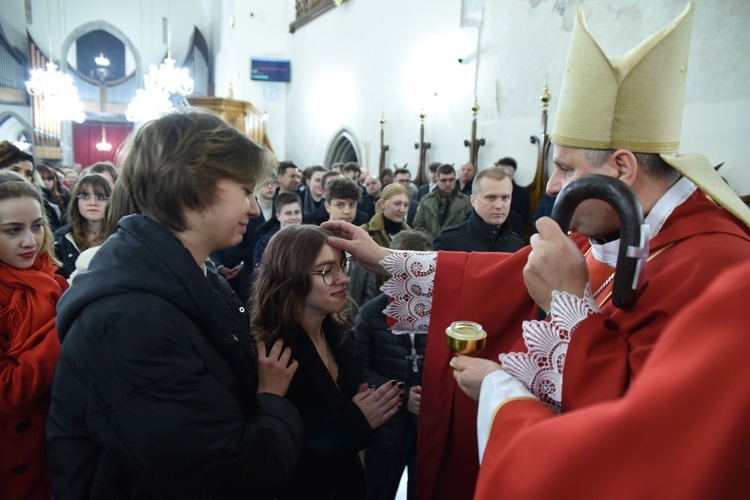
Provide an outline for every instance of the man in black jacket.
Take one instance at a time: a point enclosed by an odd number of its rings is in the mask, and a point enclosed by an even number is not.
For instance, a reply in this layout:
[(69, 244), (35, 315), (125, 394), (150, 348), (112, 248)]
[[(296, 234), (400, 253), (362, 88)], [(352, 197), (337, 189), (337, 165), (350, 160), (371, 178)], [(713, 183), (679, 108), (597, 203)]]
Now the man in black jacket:
[(473, 210), (468, 220), (460, 224), (447, 228), (438, 234), (433, 242), (434, 250), (500, 252), (515, 252), (523, 246), (523, 238), (518, 234), (514, 232), (508, 219), (513, 188), (511, 178), (500, 167), (491, 167), (480, 172), (474, 179), (471, 200)]

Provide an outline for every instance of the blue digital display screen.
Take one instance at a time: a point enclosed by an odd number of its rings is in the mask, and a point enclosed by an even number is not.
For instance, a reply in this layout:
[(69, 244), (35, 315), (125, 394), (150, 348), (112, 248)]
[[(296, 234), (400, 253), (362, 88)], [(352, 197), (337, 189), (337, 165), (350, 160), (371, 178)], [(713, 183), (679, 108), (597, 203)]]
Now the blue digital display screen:
[(291, 71), (290, 66), (290, 60), (286, 59), (258, 58), (251, 58), (251, 80), (274, 82), (290, 82)]

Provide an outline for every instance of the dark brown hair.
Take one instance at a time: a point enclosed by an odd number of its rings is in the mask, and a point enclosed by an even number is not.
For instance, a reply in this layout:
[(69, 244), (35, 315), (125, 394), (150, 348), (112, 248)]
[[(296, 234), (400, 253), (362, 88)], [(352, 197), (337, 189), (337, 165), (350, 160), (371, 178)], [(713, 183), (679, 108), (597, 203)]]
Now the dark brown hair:
[(120, 177), (128, 188), (134, 205), (139, 212), (161, 224), (173, 232), (181, 232), (187, 230), (186, 210), (201, 211), (215, 203), (217, 198), (216, 185), (220, 179), (230, 179), (239, 183), (254, 184), (267, 177), (276, 164), (275, 156), (268, 149), (255, 143), (235, 127), (222, 120), (216, 113), (200, 108), (180, 108), (146, 124), (130, 135), (123, 148), (119, 163), (121, 167)]
[(118, 224), (121, 218), (131, 214), (136, 213), (132, 200), (121, 178), (114, 185), (103, 227), (103, 238), (106, 239), (117, 231)]
[[(290, 337), (299, 327), (298, 316), (305, 299), (311, 288), (312, 271), (317, 257), (331, 233), (325, 229), (312, 225), (292, 225), (285, 228), (274, 235), (263, 254), (257, 279), (254, 286), (252, 300), (251, 328), (256, 336), (262, 343), (269, 344), (280, 338), (288, 341)], [(336, 325), (347, 325), (347, 320), (345, 312), (330, 315)]]
[(116, 182), (119, 176), (119, 175), (114, 165), (111, 162), (105, 161), (103, 162), (97, 162), (90, 166), (88, 169), (90, 173), (107, 174), (112, 178), (112, 183)]
[(24, 161), (30, 161), (33, 166), (34, 160), (32, 155), (23, 151), (8, 141), (2, 141), (0, 144), (0, 169), (4, 169), (14, 164)]
[(35, 166), (35, 171), (39, 173), (43, 181), (46, 175), (53, 178), (53, 186), (50, 192), (49, 198), (51, 202), (59, 206), (63, 211), (66, 207), (59, 190), (59, 180), (56, 171), (51, 167), (45, 164), (39, 164)]

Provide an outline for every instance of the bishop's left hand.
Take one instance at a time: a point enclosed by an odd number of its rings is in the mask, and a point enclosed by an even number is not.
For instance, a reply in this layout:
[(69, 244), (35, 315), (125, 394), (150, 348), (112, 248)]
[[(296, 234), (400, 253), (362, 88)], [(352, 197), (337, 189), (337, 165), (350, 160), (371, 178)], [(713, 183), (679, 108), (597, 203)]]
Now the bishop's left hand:
[(529, 255), (524, 271), (524, 280), (530, 295), (543, 311), (549, 312), (551, 304), (551, 297), (552, 291), (566, 292), (582, 298), (589, 279), (585, 258), (573, 241), (563, 232), (555, 221), (548, 217), (542, 217), (537, 222), (538, 233), (533, 235), (530, 240), (532, 251)]

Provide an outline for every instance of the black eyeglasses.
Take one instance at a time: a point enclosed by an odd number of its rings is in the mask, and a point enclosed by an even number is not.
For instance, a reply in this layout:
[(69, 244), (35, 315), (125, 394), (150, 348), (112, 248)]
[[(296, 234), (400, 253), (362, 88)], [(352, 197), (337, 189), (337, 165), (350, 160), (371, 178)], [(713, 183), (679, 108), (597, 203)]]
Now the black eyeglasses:
[[(108, 202), (109, 198), (110, 197), (105, 195), (99, 194), (95, 195), (93, 195), (94, 199), (99, 202)], [(91, 199), (92, 195), (88, 193), (83, 193), (76, 196), (76, 198), (80, 200), (87, 201)]]
[(333, 286), (338, 280), (340, 271), (343, 270), (348, 277), (352, 267), (353, 257), (349, 257), (341, 264), (326, 264), (321, 270), (309, 272), (312, 274), (323, 276), (323, 282), (328, 286)]

